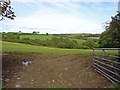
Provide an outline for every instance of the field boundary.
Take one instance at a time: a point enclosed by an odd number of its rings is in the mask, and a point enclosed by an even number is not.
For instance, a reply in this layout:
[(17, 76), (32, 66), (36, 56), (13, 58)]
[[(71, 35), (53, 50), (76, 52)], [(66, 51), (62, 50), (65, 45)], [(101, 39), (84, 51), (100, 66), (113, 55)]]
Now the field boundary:
[[(120, 51), (120, 48), (94, 48), (93, 51), (93, 66), (97, 72), (103, 75), (104, 76), (113, 83), (115, 84), (116, 83), (120, 83), (120, 57), (119, 53), (120, 55), (119, 49)], [(114, 51), (112, 50), (117, 51), (118, 49), (118, 54), (117, 55), (111, 54), (106, 53), (108, 52), (106, 51), (110, 50)], [(97, 51), (102, 51), (98, 53)]]

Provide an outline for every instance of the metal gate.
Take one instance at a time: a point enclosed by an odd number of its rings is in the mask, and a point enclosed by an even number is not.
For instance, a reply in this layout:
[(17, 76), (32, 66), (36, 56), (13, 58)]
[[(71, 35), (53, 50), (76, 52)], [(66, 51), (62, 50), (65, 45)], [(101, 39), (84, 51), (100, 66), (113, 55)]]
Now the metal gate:
[(120, 83), (120, 48), (94, 48), (93, 51), (93, 66), (97, 72), (98, 72), (104, 76), (108, 79), (113, 83), (118, 83), (116, 82)]

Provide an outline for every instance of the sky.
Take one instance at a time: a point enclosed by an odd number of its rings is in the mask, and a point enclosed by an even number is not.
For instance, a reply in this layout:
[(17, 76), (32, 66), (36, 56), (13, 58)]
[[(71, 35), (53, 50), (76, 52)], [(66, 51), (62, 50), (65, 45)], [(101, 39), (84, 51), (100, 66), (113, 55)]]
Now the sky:
[(34, 31), (38, 31), (42, 34), (47, 33), (54, 34), (58, 34), (77, 33), (101, 33), (104, 31), (104, 27), (103, 27), (105, 22), (109, 22), (111, 20), (111, 16), (114, 16), (118, 13), (116, 12), (118, 7), (117, 4), (118, 4), (118, 0), (11, 0), (12, 3), (11, 4), (15, 13), (15, 14), (17, 17), (13, 20), (6, 19), (0, 22), (0, 26), (1, 26), (0, 30), (3, 32), (17, 32), (19, 31), (32, 33)]

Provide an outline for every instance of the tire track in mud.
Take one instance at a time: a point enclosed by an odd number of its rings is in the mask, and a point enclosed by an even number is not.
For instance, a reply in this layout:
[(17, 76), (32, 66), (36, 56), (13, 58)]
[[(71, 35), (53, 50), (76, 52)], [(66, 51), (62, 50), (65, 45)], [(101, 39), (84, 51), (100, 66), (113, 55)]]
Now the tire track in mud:
[(37, 57), (34, 57), (34, 59), (32, 62), (32, 64), (27, 67), (22, 66), (22, 70), (16, 74), (20, 76), (18, 80), (18, 77), (12, 81), (13, 82), (8, 83), (8, 87), (17, 87), (15, 86), (22, 88), (34, 88), (32, 87), (39, 88), (44, 88), (54, 86), (61, 87), (78, 88), (93, 88), (104, 87), (110, 83), (110, 82), (103, 77), (101, 75), (94, 71), (95, 70), (91, 67), (92, 57), (90, 56), (75, 55), (69, 55), (61, 56), (51, 59), (53, 58), (48, 58), (47, 61), (45, 57), (41, 59), (41, 56), (38, 55)]
[[(71, 69), (71, 72), (69, 68), (69, 72), (70, 71), (68, 74), (68, 68), (71, 67), (72, 69), (72, 66), (73, 68), (75, 63), (79, 63), (81, 61), (79, 60), (73, 60), (71, 63), (71, 60), (67, 59), (65, 55), (65, 57), (54, 59), (56, 60), (51, 60), (49, 64), (46, 65), (45, 63), (44, 67), (42, 67), (40, 71), (41, 71), (42, 74), (46, 74), (46, 77), (49, 76), (47, 73), (51, 73), (50, 74), (51, 77), (53, 75), (55, 77), (53, 74), (54, 74), (55, 72), (57, 77), (58, 75), (57, 80), (62, 82), (63, 83), (68, 82), (67, 84), (70, 86), (71, 84), (69, 82), (70, 81), (64, 80), (64, 78), (71, 79), (71, 75), (73, 76), (74, 75), (70, 73), (74, 73), (75, 72)], [(80, 66), (79, 64), (75, 66)], [(50, 68), (45, 68), (45, 67), (49, 67)], [(67, 78), (68, 77), (70, 78)], [(73, 80), (72, 81), (73, 83)]]
[[(48, 78), (48, 79), (47, 79), (49, 83), (50, 82), (55, 79), (54, 78), (54, 77), (59, 76), (56, 78), (61, 78), (61, 75), (64, 75), (60, 73), (62, 73), (65, 68), (63, 67), (67, 67), (63, 65), (68, 65), (66, 66), (73, 64), (73, 62), (69, 62), (69, 60), (65, 60), (64, 58), (66, 58), (64, 56), (53, 60), (51, 60), (46, 62), (46, 60), (44, 63), (44, 60), (42, 64), (40, 63), (33, 64), (35, 65), (31, 67), (35, 67), (33, 69), (34, 71), (36, 67), (37, 68), (37, 67), (34, 66), (38, 66), (43, 65), (38, 69), (37, 70), (36, 72), (37, 72), (45, 79), (46, 78)], [(74, 62), (77, 61), (79, 60), (74, 60)], [(53, 74), (55, 73), (57, 74), (55, 75), (54, 76)], [(62, 67), (58, 66), (61, 65), (62, 65)], [(52, 75), (53, 75), (53, 76), (53, 78), (52, 78), (51, 77)], [(66, 64), (67, 62), (68, 64), (69, 65)], [(51, 72), (52, 72), (52, 74), (51, 76)], [(49, 78), (51, 78), (51, 81)], [(29, 70), (28, 72), (30, 72)], [(59, 72), (57, 73), (55, 72)], [(62, 81), (64, 81), (63, 79)], [(62, 59), (64, 60), (61, 60)]]
[[(103, 79), (103, 77), (98, 75), (98, 76), (97, 78), (94, 74), (92, 75), (90, 76), (90, 74), (92, 74), (91, 67), (90, 65), (84, 66), (85, 62), (82, 61), (83, 60), (75, 60), (71, 62), (70, 61), (72, 60), (65, 60), (67, 61), (63, 60), (65, 61), (55, 63), (55, 66), (54, 63), (48, 65), (48, 66), (53, 64), (54, 65), (50, 67), (52, 68), (48, 68), (43, 72), (49, 72), (51, 69), (57, 68), (57, 69), (54, 70), (57, 70), (58, 69), (58, 71), (61, 72), (61, 71), (65, 73), (63, 75), (65, 80), (65, 78), (67, 78), (66, 81), (67, 82), (74, 82), (74, 84), (72, 83), (72, 85), (76, 87), (80, 87), (81, 84), (81, 87), (88, 87), (88, 88), (90, 87), (84, 84), (85, 83), (86, 83), (90, 85), (92, 82), (95, 86), (94, 82), (95, 84), (95, 79), (96, 78), (100, 79), (99, 78)], [(92, 80), (91, 80), (88, 79), (90, 78), (93, 78), (94, 75), (95, 78)], [(90, 77), (89, 78), (83, 77), (85, 76), (84, 75), (88, 77)], [(99, 85), (95, 87), (101, 87)], [(82, 69), (79, 67), (85, 68), (81, 70)], [(79, 81), (80, 84), (78, 84)], [(82, 64), (81, 61), (83, 62)], [(90, 81), (86, 81), (88, 80), (89, 80)], [(83, 84), (81, 83), (84, 82)], [(65, 58), (64, 56), (63, 58)], [(68, 77), (69, 75), (69, 79)], [(96, 83), (98, 83), (97, 81)], [(69, 85), (71, 85), (70, 83)], [(58, 65), (60, 66), (57, 66)], [(65, 70), (66, 69), (68, 70)]]

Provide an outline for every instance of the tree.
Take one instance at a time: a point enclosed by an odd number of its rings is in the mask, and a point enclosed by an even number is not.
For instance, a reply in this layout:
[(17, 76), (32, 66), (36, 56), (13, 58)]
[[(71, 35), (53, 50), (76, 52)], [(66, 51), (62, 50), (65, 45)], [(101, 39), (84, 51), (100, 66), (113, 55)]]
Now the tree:
[(21, 33), (21, 31), (18, 32)]
[(47, 32), (46, 35), (49, 35)]
[(100, 43), (99, 41), (100, 47), (106, 47), (119, 48), (120, 46), (120, 39), (119, 41), (120, 37), (120, 13), (119, 13), (113, 17), (111, 17), (112, 19), (113, 20), (109, 23), (107, 23), (105, 28), (106, 30), (101, 34), (100, 39)]
[(34, 34), (37, 34), (37, 32), (35, 31), (31, 32)]
[(4, 19), (4, 17), (9, 18), (9, 19), (14, 20), (14, 17), (17, 17), (14, 15), (13, 8), (11, 6), (11, 1), (9, 0), (0, 0), (0, 21)]
[(38, 31), (37, 33), (39, 34), (41, 32)]

